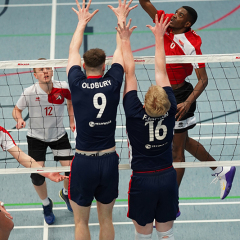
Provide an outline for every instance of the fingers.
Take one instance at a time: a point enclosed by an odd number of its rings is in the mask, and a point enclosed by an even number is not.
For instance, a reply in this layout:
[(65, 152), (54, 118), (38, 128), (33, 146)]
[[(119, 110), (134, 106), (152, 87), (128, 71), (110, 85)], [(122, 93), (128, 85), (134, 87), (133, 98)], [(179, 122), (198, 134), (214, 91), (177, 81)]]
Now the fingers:
[(92, 1), (92, 0), (89, 0), (89, 4), (88, 2), (86, 9), (88, 12)]
[(137, 27), (137, 26), (133, 26), (130, 30), (131, 34)]
[(78, 11), (72, 7), (72, 9), (77, 15), (78, 13)]
[(80, 4), (79, 4), (78, 0), (76, 0), (76, 3), (79, 10), (81, 10)]
[(158, 22), (158, 14), (156, 14), (155, 17), (155, 24), (159, 23)]

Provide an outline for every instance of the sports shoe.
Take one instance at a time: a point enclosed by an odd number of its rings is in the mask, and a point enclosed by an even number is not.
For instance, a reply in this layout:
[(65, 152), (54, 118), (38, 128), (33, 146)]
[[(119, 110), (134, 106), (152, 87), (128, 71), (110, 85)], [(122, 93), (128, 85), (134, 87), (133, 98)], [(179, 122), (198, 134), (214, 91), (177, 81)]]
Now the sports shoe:
[(63, 193), (63, 189), (62, 188), (59, 192), (59, 197), (64, 201), (65, 201), (67, 208), (70, 212), (74, 212), (73, 211), (70, 204), (68, 197), (68, 195), (66, 195)]
[(216, 183), (219, 179), (220, 183), (220, 186), (221, 190), (220, 197), (222, 200), (226, 198), (230, 192), (236, 169), (233, 165), (232, 167), (223, 167), (221, 172), (213, 174), (211, 175), (217, 177), (211, 182)]
[(43, 206), (42, 204), (43, 210), (44, 218), (47, 224), (50, 225), (54, 223), (55, 219), (55, 217), (52, 210), (53, 206), (53, 203), (51, 199), (49, 198), (48, 198), (50, 202), (50, 204), (46, 206)]

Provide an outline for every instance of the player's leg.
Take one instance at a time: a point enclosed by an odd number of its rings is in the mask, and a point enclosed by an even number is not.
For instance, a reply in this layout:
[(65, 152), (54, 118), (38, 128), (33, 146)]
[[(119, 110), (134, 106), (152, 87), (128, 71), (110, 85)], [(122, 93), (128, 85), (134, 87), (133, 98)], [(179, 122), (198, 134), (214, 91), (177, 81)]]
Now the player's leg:
[(90, 209), (91, 206), (85, 207), (80, 206), (76, 203), (74, 201), (70, 200), (71, 205), (73, 210), (74, 215), (75, 229), (75, 240), (80, 240), (84, 239), (85, 240), (89, 240), (91, 239), (88, 224), (89, 219)]
[(4, 213), (0, 211), (0, 240), (8, 240), (10, 234), (14, 226), (13, 221), (7, 217), (6, 217)]
[(153, 223), (149, 223), (144, 226), (139, 225), (135, 220), (132, 220), (134, 224), (135, 228), (135, 240), (152, 240)]
[[(53, 206), (53, 204), (52, 200), (48, 197), (46, 181), (45, 182), (45, 177), (35, 173), (32, 173), (31, 176), (32, 182), (35, 189), (42, 202), (44, 217), (47, 224), (53, 224), (55, 220), (55, 217), (52, 210)], [(28, 146), (28, 155), (30, 156), (37, 161), (40, 165), (44, 166), (46, 158), (46, 150), (48, 146), (48, 144), (44, 142), (34, 138), (30, 137), (27, 136)]]
[[(54, 160), (57, 161), (59, 161), (62, 166), (70, 166), (72, 161), (73, 155), (72, 149), (69, 141), (67, 133), (65, 135), (58, 140), (54, 142), (49, 143), (49, 145), (52, 150), (54, 156)], [(72, 210), (68, 197), (68, 188), (69, 180), (67, 179), (66, 178), (63, 182), (63, 187), (59, 192), (59, 197), (65, 202), (68, 209), (68, 210), (72, 212)], [(65, 176), (69, 176), (69, 172), (65, 172)]]
[(112, 221), (112, 215), (113, 207), (115, 202), (115, 198), (111, 203), (107, 204), (103, 204), (97, 201), (98, 218), (99, 220), (100, 227), (99, 240), (113, 240), (115, 235), (114, 228)]
[(164, 223), (160, 223), (156, 221), (155, 224), (157, 232), (158, 238), (160, 240), (174, 240), (173, 227), (172, 229), (174, 221), (169, 221)]
[[(173, 162), (185, 162), (185, 153), (184, 155), (186, 141), (188, 134), (187, 136), (187, 131), (180, 133), (174, 133), (173, 142), (172, 152), (173, 154)], [(180, 186), (183, 176), (184, 176), (185, 168), (176, 168), (177, 176), (177, 180), (178, 186)]]
[[(220, 183), (220, 187), (221, 191), (220, 194), (220, 198), (223, 199), (227, 197), (231, 189), (233, 180), (235, 175), (236, 168), (233, 166), (227, 166), (223, 167), (211, 167), (211, 169), (215, 172), (212, 176), (216, 176)], [(200, 161), (216, 161), (206, 150), (203, 146), (203, 145), (193, 139), (188, 137), (186, 141), (185, 149), (192, 155)]]

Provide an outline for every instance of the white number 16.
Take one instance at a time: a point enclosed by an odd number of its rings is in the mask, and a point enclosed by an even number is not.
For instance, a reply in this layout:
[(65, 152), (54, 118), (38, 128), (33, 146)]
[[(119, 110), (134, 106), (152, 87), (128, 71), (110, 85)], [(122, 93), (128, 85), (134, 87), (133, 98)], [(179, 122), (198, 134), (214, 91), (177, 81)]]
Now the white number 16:
[[(145, 127), (147, 125), (149, 125), (149, 140), (150, 142), (154, 141), (154, 135), (157, 140), (162, 140), (166, 137), (167, 133), (167, 129), (166, 125), (162, 125), (162, 123), (163, 119), (159, 121), (155, 129), (155, 132), (154, 129), (154, 121), (149, 121), (145, 123)], [(160, 131), (162, 128), (162, 135), (160, 135)]]

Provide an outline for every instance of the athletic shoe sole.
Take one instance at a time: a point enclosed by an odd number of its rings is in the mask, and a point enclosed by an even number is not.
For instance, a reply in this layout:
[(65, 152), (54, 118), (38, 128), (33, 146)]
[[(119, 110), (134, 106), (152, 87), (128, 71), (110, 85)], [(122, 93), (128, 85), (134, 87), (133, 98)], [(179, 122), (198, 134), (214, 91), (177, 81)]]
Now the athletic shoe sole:
[(233, 180), (235, 175), (236, 169), (234, 166), (226, 173), (225, 177), (226, 181), (226, 186), (223, 197), (222, 196), (222, 200), (226, 198), (228, 195), (231, 189)]

